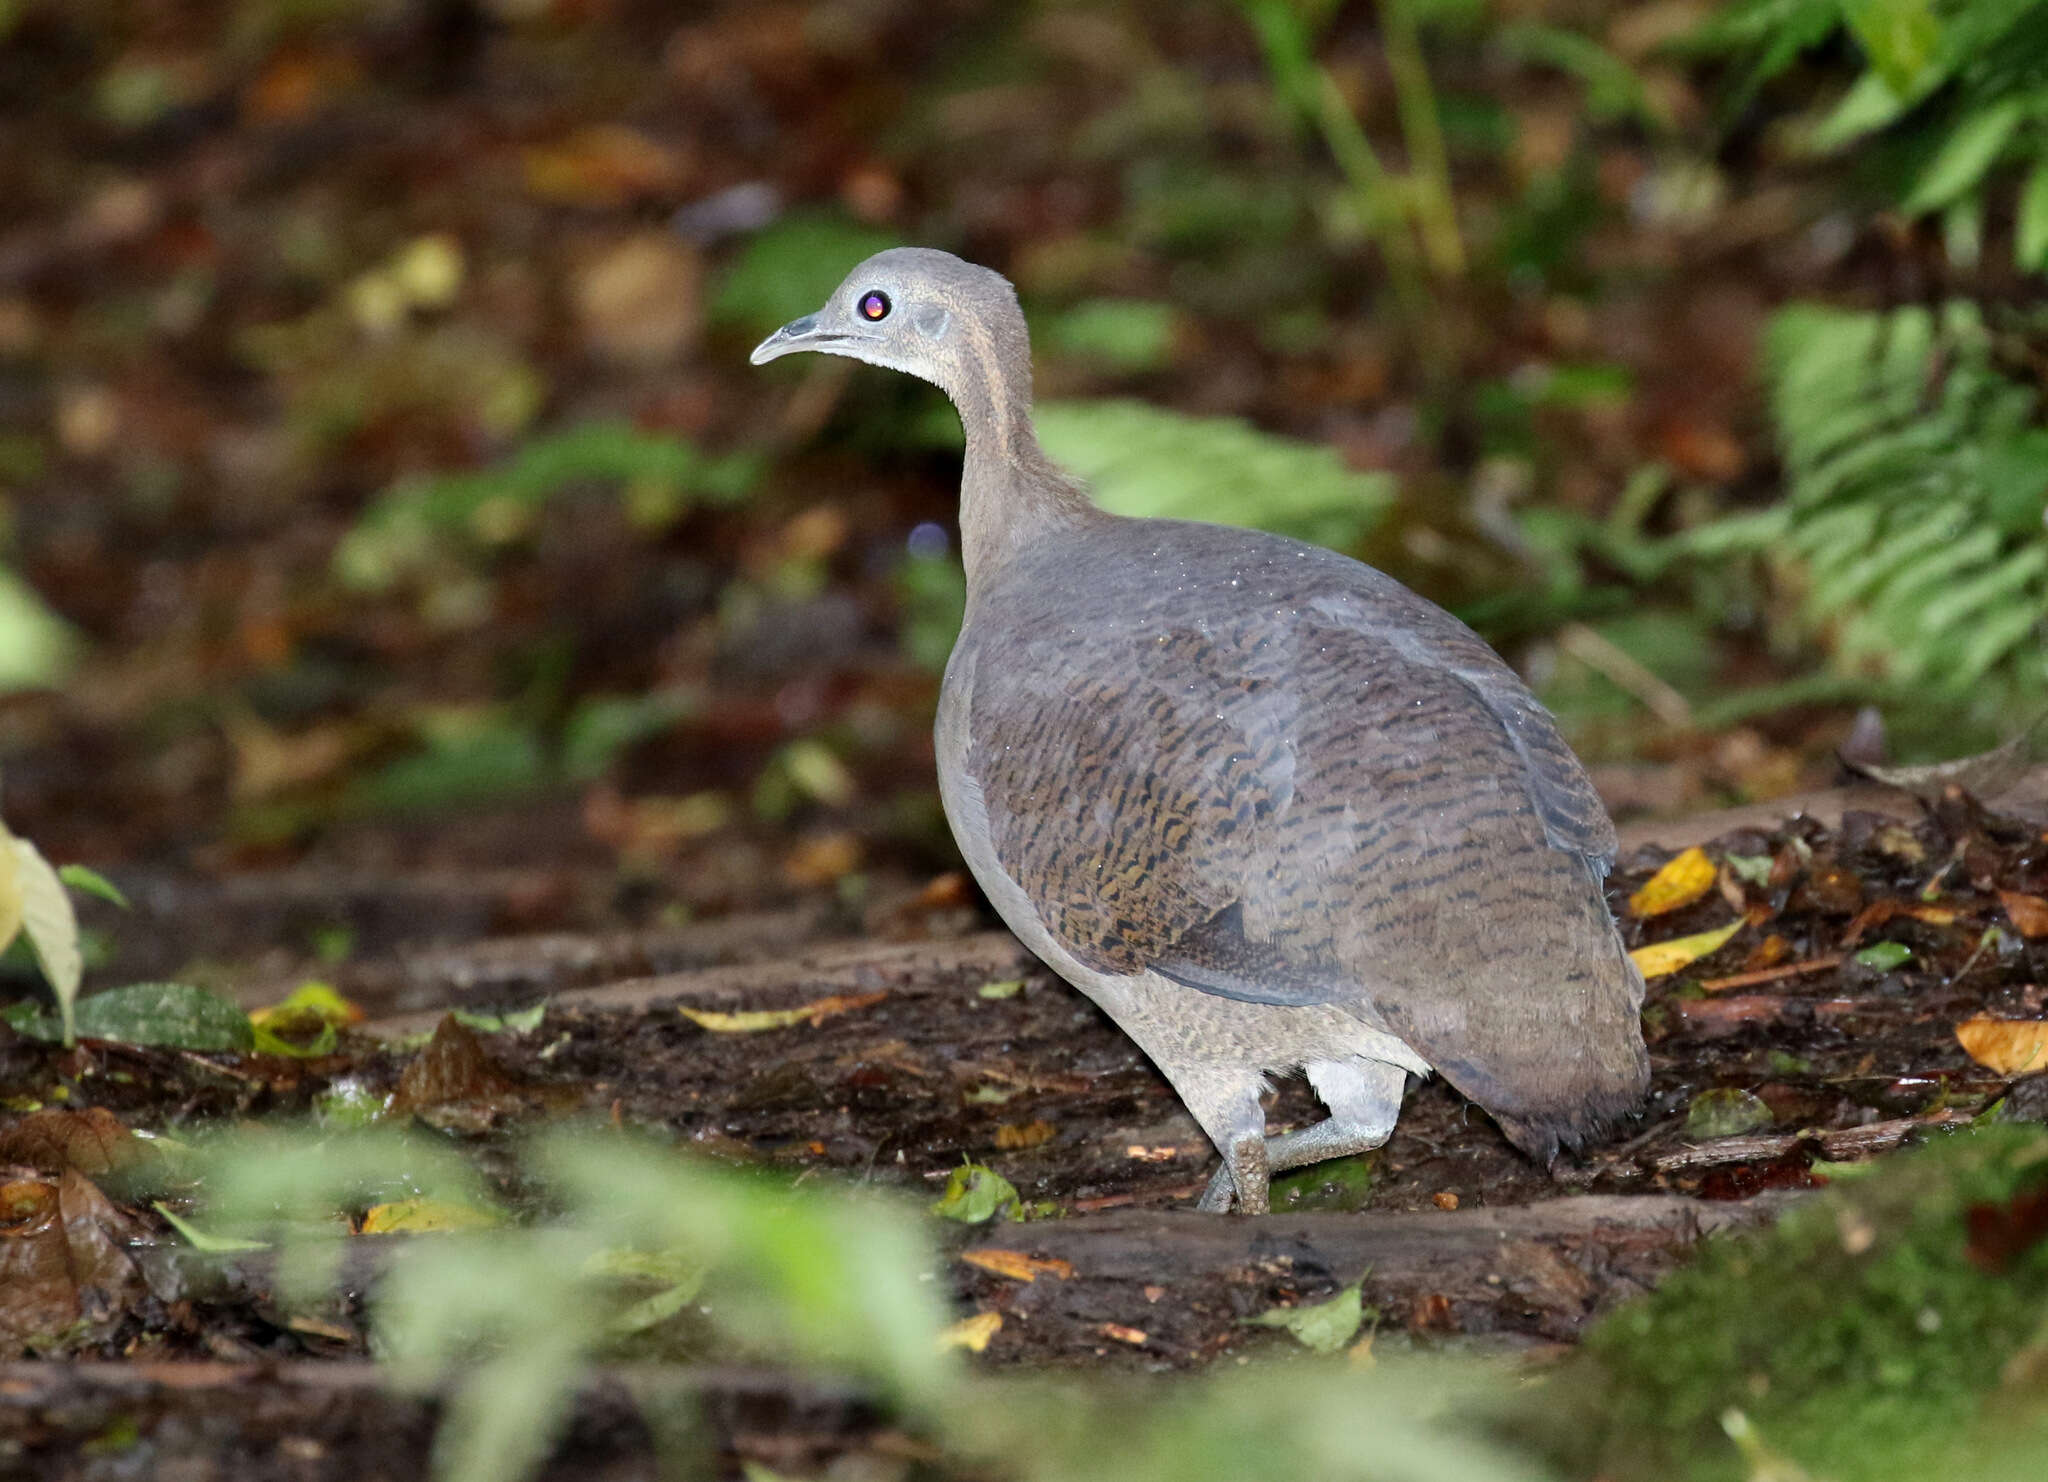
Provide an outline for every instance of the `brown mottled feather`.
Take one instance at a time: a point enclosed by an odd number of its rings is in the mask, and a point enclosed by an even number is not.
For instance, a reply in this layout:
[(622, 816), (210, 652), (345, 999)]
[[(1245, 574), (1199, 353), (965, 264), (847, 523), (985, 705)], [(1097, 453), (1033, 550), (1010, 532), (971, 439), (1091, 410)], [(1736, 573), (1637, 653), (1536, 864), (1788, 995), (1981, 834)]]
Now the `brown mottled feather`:
[(1583, 770), (1519, 680), (1468, 629), (1369, 567), (1278, 537), (1197, 524), (1113, 520), (1045, 540), (1007, 566), (980, 596), (962, 648), (978, 655), (964, 770), (980, 784), (995, 853), (1072, 954), (1097, 971), (1129, 975), (1151, 967), (1188, 986), (1261, 1003), (1333, 1003), (1369, 1011), (1539, 1151), (1579, 1137), (1639, 1098), (1642, 1066), (1634, 1022), (1641, 992), (1598, 891), (1614, 834)]

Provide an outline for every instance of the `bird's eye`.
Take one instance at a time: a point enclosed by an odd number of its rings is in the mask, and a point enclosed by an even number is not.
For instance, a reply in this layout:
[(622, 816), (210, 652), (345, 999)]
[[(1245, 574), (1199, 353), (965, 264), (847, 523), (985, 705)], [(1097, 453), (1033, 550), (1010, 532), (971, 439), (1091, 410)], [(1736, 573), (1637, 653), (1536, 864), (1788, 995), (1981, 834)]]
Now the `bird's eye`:
[(879, 321), (887, 317), (891, 310), (891, 302), (885, 294), (877, 290), (868, 292), (859, 299), (858, 309), (862, 317), (871, 322)]

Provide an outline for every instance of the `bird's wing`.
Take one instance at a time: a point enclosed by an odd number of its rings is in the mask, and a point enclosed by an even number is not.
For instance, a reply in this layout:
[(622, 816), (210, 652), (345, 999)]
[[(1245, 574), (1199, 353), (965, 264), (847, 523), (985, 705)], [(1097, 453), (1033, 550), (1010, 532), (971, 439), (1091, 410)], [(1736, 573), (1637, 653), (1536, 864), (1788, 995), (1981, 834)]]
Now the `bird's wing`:
[(1555, 722), (1508, 666), (1470, 630), (1402, 590), (1429, 620), (1398, 628), (1385, 640), (1411, 664), (1439, 672), (1463, 684), (1503, 728), (1521, 764), (1519, 776), (1553, 846), (1583, 855), (1602, 878), (1611, 867), (1619, 843), (1615, 829), (1584, 767), (1557, 730)]
[(1256, 1002), (1300, 1004), (1358, 997), (1357, 938), (1377, 919), (1408, 921), (1421, 906), (1475, 900), (1466, 874), (1517, 870), (1517, 854), (1598, 857), (1612, 831), (1581, 769), (1535, 702), (1476, 666), (1457, 674), (1396, 640), (1307, 619), (1281, 633), (1176, 627), (1100, 640), (1098, 653), (1074, 631), (1005, 643), (1001, 662), (977, 665), (965, 769), (978, 786), (995, 856), (1061, 944), (1094, 970), (1125, 975), (1149, 969), (1203, 991)]
[(1451, 669), (1408, 643), (1305, 617), (1282, 632), (1170, 628), (1090, 644), (1076, 631), (1010, 642), (975, 666), (965, 770), (977, 787), (995, 857), (1060, 944), (1093, 970), (1119, 976), (1151, 971), (1198, 991), (1268, 1005), (1341, 1004), (1394, 1033), (1496, 1116), (1523, 1145), (1541, 1157), (1632, 1104), (1644, 1072), (1635, 1021), (1641, 990), (1613, 928), (1597, 883), (1612, 832), (1579, 767), (1535, 701), (1470, 664)]

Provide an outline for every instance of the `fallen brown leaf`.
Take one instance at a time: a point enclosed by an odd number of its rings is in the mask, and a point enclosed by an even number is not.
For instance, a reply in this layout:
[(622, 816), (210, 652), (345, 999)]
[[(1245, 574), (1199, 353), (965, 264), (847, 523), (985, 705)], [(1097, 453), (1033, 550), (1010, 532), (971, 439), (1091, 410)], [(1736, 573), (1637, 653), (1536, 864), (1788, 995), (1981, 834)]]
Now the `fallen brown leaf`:
[[(83, 1327), (82, 1339), (90, 1342), (111, 1332), (147, 1289), (128, 1248), (143, 1236), (133, 1219), (119, 1211), (87, 1177), (73, 1168), (54, 1181), (16, 1181), (0, 1193), (0, 1204), (30, 1215), (0, 1229), (0, 1352)], [(23, 1183), (41, 1183), (41, 1190), (32, 1196)]]
[(1999, 890), (1999, 899), (2009, 919), (2022, 936), (2030, 939), (2048, 936), (2048, 900), (2040, 896), (2013, 891)]
[(1932, 905), (1901, 900), (1882, 900), (1873, 903), (1858, 912), (1846, 928), (1841, 944), (1846, 949), (1854, 946), (1867, 931), (1902, 916), (1936, 926), (1954, 925), (1962, 913), (1952, 907)]
[(2048, 1021), (2003, 1020), (1980, 1016), (1958, 1023), (1955, 1029), (1957, 1040), (1973, 1060), (2008, 1077), (2048, 1070)]
[(48, 1108), (30, 1113), (0, 1131), (0, 1164), (18, 1165), (55, 1175), (70, 1169), (95, 1177), (133, 1164), (149, 1153), (148, 1145), (140, 1140), (112, 1113), (101, 1107), (76, 1110)]

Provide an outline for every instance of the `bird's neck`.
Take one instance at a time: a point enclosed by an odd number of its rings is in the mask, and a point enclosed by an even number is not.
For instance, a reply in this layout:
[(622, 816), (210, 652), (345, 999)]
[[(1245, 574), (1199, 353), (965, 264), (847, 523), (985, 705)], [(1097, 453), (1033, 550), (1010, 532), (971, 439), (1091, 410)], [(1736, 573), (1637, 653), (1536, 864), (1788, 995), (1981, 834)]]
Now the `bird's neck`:
[(1032, 421), (1029, 385), (1021, 389), (976, 387), (956, 396), (966, 436), (960, 511), (962, 549), (970, 602), (1005, 562), (1039, 538), (1101, 516), (1081, 485), (1065, 474), (1040, 448)]

